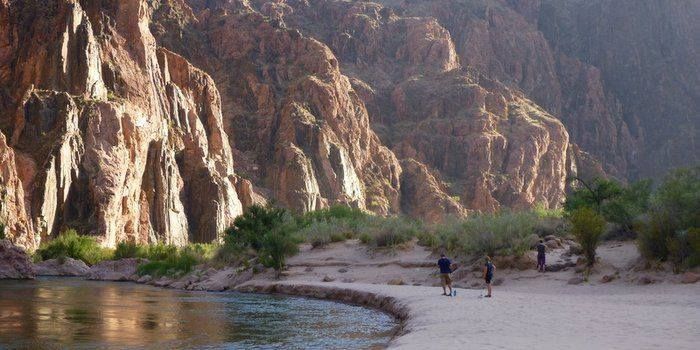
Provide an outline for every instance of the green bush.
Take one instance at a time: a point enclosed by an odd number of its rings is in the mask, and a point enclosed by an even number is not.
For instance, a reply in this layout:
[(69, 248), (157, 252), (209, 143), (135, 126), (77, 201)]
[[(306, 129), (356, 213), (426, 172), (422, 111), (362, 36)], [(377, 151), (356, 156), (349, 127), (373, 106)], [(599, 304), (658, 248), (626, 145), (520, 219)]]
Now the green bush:
[(163, 276), (179, 276), (190, 272), (193, 268), (193, 267), (199, 263), (197, 257), (185, 251), (177, 251), (173, 254), (169, 254), (164, 260), (154, 260), (138, 266), (137, 271), (138, 275), (150, 275), (154, 277)]
[(601, 215), (609, 222), (615, 224), (617, 228), (614, 236), (623, 237), (634, 237), (633, 229), (635, 220), (648, 211), (652, 186), (652, 182), (648, 180), (639, 181), (626, 186), (612, 180), (602, 179), (597, 179), (590, 183), (577, 179), (583, 185), (567, 197), (564, 206), (567, 212), (571, 213), (577, 209), (586, 207), (594, 210)]
[(152, 261), (162, 261), (166, 260), (170, 258), (177, 257), (179, 253), (177, 246), (160, 243), (147, 246), (142, 257)]
[[(536, 212), (532, 211), (513, 212), (509, 210), (497, 213), (487, 214), (478, 214), (462, 219), (451, 219), (434, 227), (433, 231), (437, 241), (436, 247), (443, 251), (447, 251), (453, 254), (469, 256), (498, 255), (521, 255), (530, 249), (532, 238), (538, 231), (538, 224), (541, 220)], [(546, 215), (547, 220), (558, 220)]]
[(116, 247), (113, 258), (116, 260), (126, 258), (145, 258), (147, 255), (148, 247), (131, 242), (119, 242)]
[(5, 228), (5, 227), (4, 223), (0, 223), (0, 240), (6, 239)]
[(678, 169), (670, 173), (652, 196), (646, 220), (641, 221), (636, 225), (639, 232), (637, 243), (641, 254), (649, 260), (669, 261), (673, 263), (676, 273), (684, 268), (700, 265), (700, 234), (697, 230), (700, 226), (700, 166), (689, 169)]
[(353, 230), (345, 220), (333, 219), (335, 218), (325, 221), (315, 221), (299, 231), (298, 236), (305, 241), (311, 243), (313, 248), (322, 247), (333, 242), (338, 242), (353, 238), (357, 235), (354, 229)]
[(253, 205), (247, 209), (245, 213), (234, 220), (234, 224), (225, 231), (224, 241), (224, 245), (227, 246), (226, 250), (232, 252), (248, 248), (258, 251), (262, 246), (264, 233), (272, 230), (283, 223), (288, 217), (286, 210), (269, 206), (267, 207), (257, 205)]
[(403, 217), (373, 217), (368, 219), (363, 229), (364, 233), (360, 238), (362, 242), (371, 246), (380, 248), (385, 247), (393, 247), (407, 242), (416, 237), (421, 230), (421, 223), (417, 221)]
[(259, 251), (261, 261), (265, 266), (274, 268), (277, 272), (278, 276), (285, 265), (286, 257), (296, 254), (298, 251), (298, 242), (294, 235), (296, 231), (296, 225), (290, 222), (286, 222), (276, 227), (264, 234), (261, 241), (262, 245)]
[(332, 221), (342, 221), (344, 222), (353, 229), (357, 229), (369, 215), (360, 209), (350, 207), (343, 205), (334, 205), (330, 207), (305, 213), (297, 219), (297, 222), (300, 227), (305, 227), (315, 222)]
[(586, 207), (581, 207), (572, 212), (569, 219), (571, 222), (572, 228), (572, 232), (579, 244), (581, 245), (583, 253), (587, 260), (587, 264), (590, 268), (594, 265), (596, 256), (596, 249), (604, 230), (606, 222), (604, 218), (593, 209)]
[(62, 259), (68, 257), (84, 261), (87, 265), (93, 265), (101, 261), (112, 258), (112, 251), (101, 247), (93, 237), (85, 236), (81, 236), (74, 230), (71, 229), (64, 232), (54, 239), (42, 244), (35, 254), (42, 260), (53, 259)]
[(284, 266), (286, 257), (296, 253), (298, 249), (297, 245), (299, 242), (296, 235), (299, 228), (297, 223), (284, 209), (271, 207), (252, 206), (241, 216), (236, 219), (233, 226), (225, 231), (224, 244), (219, 254), (219, 259), (230, 261), (239, 258), (247, 249), (256, 252), (264, 265), (275, 268), (279, 273)]

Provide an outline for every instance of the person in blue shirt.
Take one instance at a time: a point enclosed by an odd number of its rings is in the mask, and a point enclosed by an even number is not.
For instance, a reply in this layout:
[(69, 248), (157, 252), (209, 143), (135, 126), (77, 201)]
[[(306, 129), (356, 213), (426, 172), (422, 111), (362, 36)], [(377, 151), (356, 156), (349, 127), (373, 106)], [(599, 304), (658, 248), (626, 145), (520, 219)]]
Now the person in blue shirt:
[(492, 288), (491, 284), (494, 274), (496, 268), (491, 259), (489, 256), (486, 256), (485, 261), (485, 265), (483, 271), (483, 277), (484, 277), (488, 292), (486, 296), (484, 297), (492, 297)]
[[(452, 265), (451, 261), (444, 255), (446, 254), (442, 254), (437, 264), (440, 270), (440, 276), (442, 284), (443, 291), (443, 295), (448, 296), (452, 296), (452, 285), (451, 287), (452, 281), (450, 275), (452, 271), (451, 267)], [(449, 295), (447, 292), (447, 288), (449, 288)]]

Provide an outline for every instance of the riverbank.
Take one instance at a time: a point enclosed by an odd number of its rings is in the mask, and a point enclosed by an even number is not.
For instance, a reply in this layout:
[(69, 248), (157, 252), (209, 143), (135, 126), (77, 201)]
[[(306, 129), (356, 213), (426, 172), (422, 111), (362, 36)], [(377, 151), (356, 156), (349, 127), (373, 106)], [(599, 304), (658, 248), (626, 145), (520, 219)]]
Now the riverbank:
[(167, 288), (218, 291), (232, 290), (261, 293), (279, 293), (340, 301), (372, 307), (390, 313), (402, 322), (402, 328), (390, 344), (389, 348), (414, 349), (469, 346), (487, 349), (536, 347), (540, 349), (581, 349), (600, 348), (637, 350), (670, 347), (677, 349), (695, 349), (700, 338), (696, 330), (700, 328), (700, 283), (693, 283), (698, 274), (675, 275), (662, 266), (644, 270), (633, 242), (607, 242), (598, 249), (600, 259), (595, 270), (586, 279), (580, 272), (577, 256), (570, 254), (571, 249), (565, 242), (553, 248), (548, 255), (548, 263), (553, 272), (537, 273), (531, 263), (531, 255), (516, 261), (507, 259), (499, 260), (493, 299), (481, 298), (483, 289), (478, 263), (462, 265), (454, 274), (457, 297), (444, 297), (435, 274), (435, 256), (429, 250), (414, 244), (391, 250), (372, 250), (354, 240), (330, 244), (323, 248), (302, 247), (299, 254), (289, 259), (289, 267), (278, 281), (272, 271), (229, 267), (223, 268), (202, 267), (180, 278), (137, 276), (135, 270), (138, 261), (134, 259), (103, 263), (92, 267), (87, 277), (91, 279), (129, 280)]

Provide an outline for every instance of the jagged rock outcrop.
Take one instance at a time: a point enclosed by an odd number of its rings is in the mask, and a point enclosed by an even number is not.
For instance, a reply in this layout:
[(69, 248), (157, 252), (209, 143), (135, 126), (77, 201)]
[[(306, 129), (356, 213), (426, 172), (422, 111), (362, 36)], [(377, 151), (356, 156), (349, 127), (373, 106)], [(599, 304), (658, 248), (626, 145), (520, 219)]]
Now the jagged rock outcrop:
[[(292, 26), (298, 26), (311, 35), (331, 44), (345, 70), (353, 76), (353, 86), (376, 114), (372, 118), (374, 125), (399, 158), (412, 158), (430, 167), (452, 184), (444, 190), (466, 208), (492, 211), (503, 207), (527, 207), (539, 203), (554, 207), (563, 200), (567, 167), (568, 134), (561, 123), (535, 104), (516, 92), (461, 65), (451, 34), (434, 19), (419, 17), (403, 17), (376, 3), (329, 1), (318, 0), (306, 3), (290, 2), (290, 10), (282, 11), (261, 1), (260, 9)], [(421, 212), (421, 217), (436, 218), (445, 215), (439, 205), (428, 212)], [(407, 191), (411, 193), (433, 192), (440, 197), (432, 183), (424, 183), (425, 188)]]
[(439, 222), (451, 217), (462, 217), (468, 213), (460, 203), (458, 198), (453, 198), (447, 194), (448, 190), (446, 185), (437, 179), (429, 170), (425, 165), (412, 159), (406, 159), (401, 162), (403, 171), (401, 181), (401, 203), (403, 212), (412, 217), (417, 217), (422, 218), (430, 222)]
[[(302, 212), (341, 202), (382, 215), (404, 213), (433, 221), (472, 210), (490, 211), (505, 207), (558, 206), (564, 197), (567, 173), (593, 177), (605, 173), (624, 178), (657, 173), (662, 168), (696, 161), (700, 82), (697, 67), (697, 4), (687, 1), (659, 3), (622, 1), (619, 8), (603, 0), (348, 1), (140, 0), (0, 0), (0, 213), (12, 241), (31, 250), (69, 226), (97, 237), (107, 247), (122, 241), (180, 243), (214, 240), (247, 205), (271, 202)], [(596, 26), (614, 29), (623, 16), (622, 36), (610, 38)], [(645, 30), (647, 21), (662, 29), (655, 34)], [(664, 159), (658, 166), (650, 164), (655, 158)]]
[[(0, 84), (5, 87), (0, 113), (2, 131), (12, 135), (10, 147), (16, 155), (16, 172), (22, 183), (22, 190), (13, 185), (12, 191), (25, 193), (24, 209), (18, 206), (7, 216), (18, 215), (23, 209), (30, 219), (25, 224), (41, 239), (47, 239), (69, 226), (76, 226), (82, 232), (97, 236), (105, 246), (113, 246), (121, 240), (183, 244), (189, 241), (212, 241), (243, 210), (234, 188), (238, 179), (233, 170), (232, 153), (222, 123), (220, 96), (212, 79), (177, 55), (158, 48), (148, 28), (150, 13), (148, 2), (136, 0), (92, 2), (52, 0), (48, 1), (5, 1), (0, 6), (0, 13), (8, 19), (0, 29), (0, 39), (6, 43), (1, 56)], [(11, 227), (13, 237), (28, 236)]]
[(82, 261), (67, 257), (62, 259), (49, 259), (38, 263), (34, 265), (37, 275), (42, 276), (85, 276), (91, 269)]
[[(399, 186), (400, 166), (396, 158), (379, 140), (370, 127), (366, 108), (346, 77), (340, 73), (337, 59), (325, 45), (269, 20), (243, 2), (214, 2), (205, 7), (198, 1), (185, 2), (167, 2), (157, 8), (153, 27), (163, 45), (188, 57), (199, 66), (209, 71), (225, 93), (223, 101), (225, 121), (239, 166), (254, 182), (266, 188), (277, 203), (301, 211), (313, 210), (335, 203), (345, 203), (382, 214), (399, 213)], [(181, 36), (189, 37), (187, 45), (183, 45)]]

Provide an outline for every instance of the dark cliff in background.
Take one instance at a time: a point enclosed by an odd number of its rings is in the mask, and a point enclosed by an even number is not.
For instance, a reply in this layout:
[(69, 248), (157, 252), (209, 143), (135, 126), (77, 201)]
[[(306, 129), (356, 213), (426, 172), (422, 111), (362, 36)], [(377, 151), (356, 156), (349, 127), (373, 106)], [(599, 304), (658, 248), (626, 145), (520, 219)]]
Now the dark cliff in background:
[(106, 246), (122, 240), (177, 243), (213, 240), (247, 205), (272, 201), (300, 212), (344, 203), (384, 215), (405, 214), (430, 220), (505, 207), (558, 206), (564, 198), (567, 176), (578, 173), (589, 177), (606, 173), (624, 180), (659, 175), (671, 167), (697, 163), (700, 114), (700, 52), (699, 2), (689, 1), (476, 0), (470, 1), (360, 1), (88, 0), (0, 1), (0, 215), (14, 241), (31, 248), (69, 226), (99, 237)]

